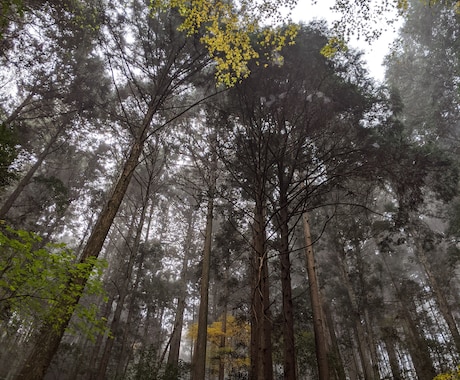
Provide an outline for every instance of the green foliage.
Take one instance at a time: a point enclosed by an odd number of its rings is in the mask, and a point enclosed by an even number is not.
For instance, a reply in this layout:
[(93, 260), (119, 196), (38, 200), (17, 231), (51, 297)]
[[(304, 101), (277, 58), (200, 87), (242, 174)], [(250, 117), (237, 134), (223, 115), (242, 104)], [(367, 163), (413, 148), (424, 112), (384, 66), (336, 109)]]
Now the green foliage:
[[(103, 294), (102, 284), (99, 279), (102, 269), (106, 264), (95, 259), (84, 263), (78, 263), (74, 254), (64, 244), (50, 243), (43, 245), (41, 237), (33, 233), (22, 230), (15, 230), (3, 224), (0, 228), (0, 319), (9, 320), (9, 327), (19, 326), (26, 323), (42, 322), (57, 328), (60, 324), (65, 313), (62, 309), (67, 307), (69, 299), (77, 297), (82, 290), (82, 286), (74, 285), (70, 291), (64, 291), (69, 283), (70, 278), (89, 276), (90, 280), (86, 287), (86, 294)], [(76, 311), (76, 324), (70, 328), (82, 330), (91, 337), (105, 329), (105, 321), (97, 319), (97, 310), (95, 306), (87, 307), (78, 304)]]
[(3, 31), (7, 26), (10, 18), (12, 14), (16, 14), (22, 17), (24, 10), (24, 5), (22, 0), (2, 0), (0, 7), (0, 41), (3, 36)]
[(16, 173), (11, 169), (11, 165), (18, 155), (18, 151), (16, 147), (17, 143), (17, 139), (15, 134), (13, 130), (4, 124), (0, 124), (0, 188), (1, 188), (7, 185), (16, 178)]
[(143, 348), (140, 353), (138, 362), (130, 368), (128, 375), (128, 379), (133, 380), (178, 380), (186, 378), (190, 370), (188, 363), (186, 363), (180, 360), (177, 366), (173, 365), (167, 365), (163, 368), (157, 360), (158, 356), (158, 347), (152, 345)]

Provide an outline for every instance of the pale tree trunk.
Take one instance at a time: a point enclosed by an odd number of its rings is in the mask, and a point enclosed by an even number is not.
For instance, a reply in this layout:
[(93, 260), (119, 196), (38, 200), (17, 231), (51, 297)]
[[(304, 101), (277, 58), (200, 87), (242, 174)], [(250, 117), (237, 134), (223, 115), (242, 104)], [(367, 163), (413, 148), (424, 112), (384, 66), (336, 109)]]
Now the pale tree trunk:
[(194, 235), (194, 229), (195, 219), (193, 210), (189, 209), (187, 213), (187, 229), (184, 244), (184, 254), (180, 278), (180, 285), (178, 291), (177, 306), (174, 325), (170, 343), (170, 348), (167, 361), (167, 365), (173, 370), (178, 366), (183, 326), (187, 292), (187, 279), (188, 267)]
[(282, 295), (283, 324), (284, 358), (284, 380), (294, 380), (297, 378), (296, 369), (296, 357), (294, 331), (294, 320), (292, 294), (291, 275), (291, 264), (290, 259), (288, 213), (287, 204), (287, 198), (284, 192), (282, 197), (280, 194), (280, 200), (281, 208), (279, 212), (280, 216), (280, 234), (281, 242), (280, 259), (281, 273)]
[(200, 302), (198, 316), (198, 333), (194, 349), (192, 364), (192, 380), (205, 380), (206, 364), (207, 327), (208, 315), (208, 302), (209, 294), (208, 294), (210, 271), (210, 263), (212, 236), (214, 199), (214, 192), (212, 191), (208, 198), (204, 247), (202, 265), (202, 269), (200, 287)]
[(330, 380), (330, 370), (328, 360), (328, 350), (326, 336), (323, 326), (323, 313), (321, 305), (321, 300), (318, 281), (316, 271), (316, 267), (312, 244), (309, 220), (308, 214), (305, 211), (302, 216), (306, 249), (306, 262), (310, 293), (313, 317), (313, 322), (315, 338), (316, 356), (318, 364), (318, 380)]
[[(61, 301), (52, 314), (57, 314), (60, 322), (58, 328), (49, 323), (44, 323), (39, 332), (31, 354), (27, 359), (16, 380), (42, 380), (57, 350), (63, 335), (68, 325), (76, 307), (81, 297), (88, 279), (88, 274), (82, 277), (77, 274), (70, 279)], [(158, 107), (157, 99), (153, 98), (142, 123), (140, 136), (136, 139), (132, 145), (127, 159), (111, 196), (101, 212), (92, 232), (82, 253), (80, 262), (85, 263), (88, 259), (97, 258), (103, 246), (104, 242), (123, 199), (141, 155), (149, 126)], [(72, 288), (79, 288), (78, 293)]]
[(445, 296), (444, 292), (439, 284), (438, 280), (432, 270), (425, 251), (420, 242), (421, 240), (418, 236), (414, 236), (414, 241), (416, 249), (415, 253), (424, 270), (429, 284), (433, 292), (435, 301), (450, 331), (457, 353), (460, 353), (460, 333), (448, 302)]
[(209, 290), (210, 272), (211, 252), (213, 232), (213, 224), (214, 202), (218, 172), (217, 159), (217, 136), (215, 132), (210, 136), (209, 147), (211, 152), (211, 156), (209, 164), (209, 173), (207, 178), (204, 178), (208, 185), (207, 192), (208, 199), (207, 202), (207, 208), (204, 247), (202, 261), (202, 267), (200, 287), (200, 301), (198, 313), (198, 331), (192, 358), (192, 367), (191, 380), (204, 380), (206, 372), (206, 364), (207, 330), (209, 306)]

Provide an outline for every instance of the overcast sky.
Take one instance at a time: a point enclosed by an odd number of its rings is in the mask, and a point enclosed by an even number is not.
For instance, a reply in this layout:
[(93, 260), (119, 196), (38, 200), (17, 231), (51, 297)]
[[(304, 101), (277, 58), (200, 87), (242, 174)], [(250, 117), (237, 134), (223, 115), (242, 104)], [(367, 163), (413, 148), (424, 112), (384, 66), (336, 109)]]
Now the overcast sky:
[[(397, 34), (393, 32), (386, 32), (376, 41), (370, 45), (362, 41), (352, 41), (350, 45), (365, 51), (365, 58), (368, 64), (368, 68), (371, 74), (378, 80), (383, 80), (384, 76), (384, 69), (382, 65), (385, 56), (389, 51), (389, 47)], [(314, 19), (325, 19), (329, 21), (329, 27), (331, 21), (338, 18), (338, 15), (330, 10), (330, 7), (334, 4), (335, 0), (319, 0), (316, 5), (312, 5), (312, 0), (298, 0), (298, 4), (292, 15), (292, 19), (297, 22), (302, 21), (307, 22)]]

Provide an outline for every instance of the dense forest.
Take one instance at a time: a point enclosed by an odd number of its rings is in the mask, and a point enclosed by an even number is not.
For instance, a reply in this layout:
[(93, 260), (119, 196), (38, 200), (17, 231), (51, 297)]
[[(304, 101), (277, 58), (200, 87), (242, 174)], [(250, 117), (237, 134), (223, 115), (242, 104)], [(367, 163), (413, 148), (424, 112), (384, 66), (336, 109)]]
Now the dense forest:
[[(291, 380), (460, 379), (460, 4), (456, 1), (396, 1), (403, 24), (386, 60), (386, 78), (378, 83), (366, 71), (361, 52), (347, 47), (323, 21), (301, 24), (282, 23), (276, 27), (257, 22), (250, 1), (164, 1), (6, 0), (1, 2), (0, 35), (0, 380), (137, 380), (210, 379)], [(261, 12), (276, 14), (276, 1), (265, 1)], [(366, 1), (337, 2), (343, 6), (368, 7)]]

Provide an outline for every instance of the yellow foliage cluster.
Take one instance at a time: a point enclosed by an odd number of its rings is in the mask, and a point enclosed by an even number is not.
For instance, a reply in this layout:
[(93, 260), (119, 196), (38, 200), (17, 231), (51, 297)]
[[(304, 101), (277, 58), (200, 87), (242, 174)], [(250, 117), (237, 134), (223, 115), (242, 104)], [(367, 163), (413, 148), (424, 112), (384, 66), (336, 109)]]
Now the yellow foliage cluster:
[(344, 39), (336, 36), (329, 38), (328, 43), (320, 50), (321, 54), (327, 58), (331, 58), (332, 57), (336, 54), (341, 51), (344, 52), (348, 50), (348, 48), (346, 44)]
[[(198, 34), (208, 50), (211, 57), (215, 61), (217, 83), (232, 86), (240, 80), (247, 77), (250, 72), (247, 64), (252, 60), (260, 57), (252, 42), (252, 37), (259, 29), (264, 16), (253, 12), (242, 6), (237, 9), (234, 2), (222, 0), (196, 0), (192, 1), (180, 0), (151, 0), (151, 7), (155, 9), (164, 10), (171, 8), (177, 9), (184, 21), (179, 29), (190, 35)], [(264, 30), (264, 36), (262, 40), (265, 46), (269, 46), (278, 51), (295, 37), (296, 28), (269, 28)], [(265, 0), (266, 5), (279, 5), (283, 3), (276, 0)], [(293, 0), (283, 0), (288, 2)]]
[[(236, 370), (249, 367), (250, 362), (246, 351), (244, 356), (241, 352), (237, 352), (237, 347), (248, 347), (250, 338), (250, 325), (246, 322), (238, 320), (233, 316), (227, 314), (226, 319), (226, 331), (223, 333), (223, 317), (209, 325), (207, 329), (207, 342), (208, 340), (207, 353), (208, 367), (217, 371), (220, 362), (222, 360), (228, 372), (232, 369)], [(195, 323), (189, 327), (188, 334), (188, 338), (196, 339), (198, 331), (198, 325)], [(225, 336), (225, 346), (221, 347), (221, 338)]]
[(452, 371), (448, 373), (444, 373), (436, 376), (433, 380), (460, 380), (460, 366), (458, 366), (457, 369)]

